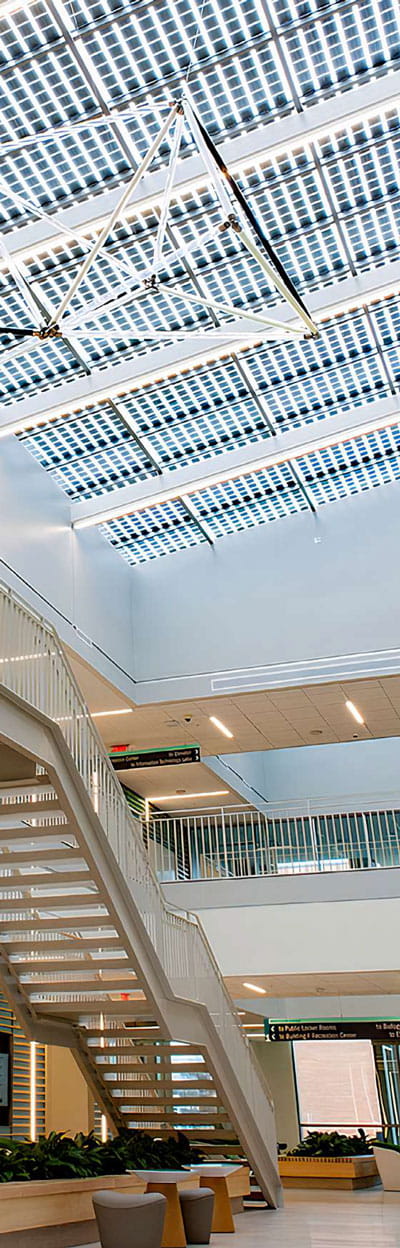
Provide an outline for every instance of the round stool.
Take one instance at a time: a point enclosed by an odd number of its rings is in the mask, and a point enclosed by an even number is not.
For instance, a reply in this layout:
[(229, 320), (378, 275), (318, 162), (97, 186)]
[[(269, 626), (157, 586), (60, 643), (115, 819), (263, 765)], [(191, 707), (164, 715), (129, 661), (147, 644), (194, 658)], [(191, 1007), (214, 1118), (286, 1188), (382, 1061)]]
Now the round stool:
[(211, 1189), (204, 1187), (200, 1188), (183, 1190), (179, 1194), (183, 1220), (188, 1244), (209, 1244), (210, 1238), (214, 1205), (214, 1194)]
[(98, 1191), (93, 1197), (93, 1202), (102, 1248), (161, 1248), (166, 1206), (166, 1198), (160, 1194), (140, 1194), (122, 1193), (111, 1190)]

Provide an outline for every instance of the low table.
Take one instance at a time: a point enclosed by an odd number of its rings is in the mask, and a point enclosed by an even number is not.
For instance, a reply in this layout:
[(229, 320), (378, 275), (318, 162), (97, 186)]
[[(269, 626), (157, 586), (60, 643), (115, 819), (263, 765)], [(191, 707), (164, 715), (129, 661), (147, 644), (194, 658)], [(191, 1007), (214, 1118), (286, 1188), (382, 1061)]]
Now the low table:
[(235, 1229), (232, 1213), (227, 1181), (230, 1175), (242, 1169), (242, 1165), (232, 1164), (200, 1164), (191, 1168), (191, 1172), (199, 1176), (201, 1187), (209, 1187), (214, 1193), (215, 1198), (212, 1231), (218, 1233), (233, 1233)]
[(191, 1171), (185, 1170), (134, 1170), (134, 1174), (146, 1183), (146, 1192), (156, 1192), (165, 1196), (167, 1200), (164, 1228), (161, 1248), (185, 1248), (187, 1244), (179, 1199), (178, 1188), (191, 1188), (199, 1184), (193, 1183), (193, 1175)]

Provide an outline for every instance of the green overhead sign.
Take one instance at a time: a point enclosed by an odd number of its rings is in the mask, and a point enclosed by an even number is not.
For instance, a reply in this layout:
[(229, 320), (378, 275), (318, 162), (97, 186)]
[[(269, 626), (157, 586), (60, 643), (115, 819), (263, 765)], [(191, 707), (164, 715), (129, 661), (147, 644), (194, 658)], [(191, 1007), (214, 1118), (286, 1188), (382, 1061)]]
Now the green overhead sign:
[(400, 1044), (400, 1020), (384, 1020), (372, 1019), (333, 1019), (287, 1020), (265, 1019), (264, 1024), (265, 1036), (271, 1041), (288, 1042), (303, 1040), (309, 1041), (316, 1040), (353, 1040), (368, 1039), (376, 1043), (393, 1043)]
[(109, 756), (115, 770), (133, 770), (141, 768), (145, 768), (176, 765), (200, 762), (200, 747), (196, 744), (192, 744), (181, 747), (163, 747), (159, 749), (133, 750), (125, 747), (121, 748), (115, 747), (110, 751)]

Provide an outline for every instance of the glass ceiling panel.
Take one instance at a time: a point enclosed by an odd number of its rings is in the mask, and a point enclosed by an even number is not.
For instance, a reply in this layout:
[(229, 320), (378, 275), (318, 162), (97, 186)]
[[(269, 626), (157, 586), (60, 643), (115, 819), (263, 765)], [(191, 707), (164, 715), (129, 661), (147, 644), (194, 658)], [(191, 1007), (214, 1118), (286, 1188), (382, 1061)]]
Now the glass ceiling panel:
[[(39, 0), (0, 17), (0, 225), (9, 244), (15, 229), (40, 218), (40, 208), (49, 213), (90, 199), (125, 182), (155, 136), (186, 76), (200, 117), (218, 144), (242, 133), (244, 162), (239, 174), (241, 186), (292, 280), (305, 298), (341, 283), (396, 261), (400, 254), (400, 110), (393, 106), (281, 155), (245, 163), (246, 132), (264, 125), (280, 116), (312, 109), (316, 101), (388, 73), (400, 60), (400, 12), (395, 0), (251, 0), (178, 0), (172, 7), (168, 0)], [(397, 393), (400, 385), (400, 303), (394, 296), (323, 322), (319, 339), (260, 345), (153, 385), (126, 390), (122, 398), (24, 431), (20, 439), (71, 500), (97, 497), (165, 470), (194, 463), (290, 429)], [(217, 316), (192, 300), (198, 295), (257, 312), (284, 307), (265, 273), (241, 247), (233, 231), (220, 232), (222, 216), (207, 175), (203, 184), (174, 198), (157, 294), (141, 286), (151, 267), (160, 207), (148, 205), (117, 223), (71, 306), (70, 340), (0, 346), (1, 403), (9, 404), (102, 368), (105, 380), (107, 364), (143, 358), (170, 341), (173, 331), (214, 327)], [(308, 503), (289, 467), (205, 491), (193, 501), (214, 538), (304, 509)], [(398, 433), (386, 432), (309, 459), (300, 467), (315, 505), (398, 478)], [(114, 546), (132, 563), (205, 541), (205, 535), (180, 502), (101, 527)], [(59, 303), (96, 235), (92, 228), (75, 240), (56, 237), (51, 246), (37, 248), (22, 261), (40, 317), (46, 319)], [(109, 109), (132, 105), (141, 109), (113, 127), (107, 121), (18, 150), (17, 139), (80, 118), (101, 118)], [(2, 261), (0, 267), (0, 324), (33, 326), (33, 313)], [(192, 137), (185, 123), (181, 155), (196, 152)], [(153, 162), (156, 169), (169, 160), (170, 144), (165, 141)], [(85, 331), (73, 338), (73, 314)], [(157, 343), (136, 335), (159, 332)], [(84, 320), (92, 303), (92, 320)]]
[[(251, 395), (235, 362), (200, 368), (171, 381), (150, 385), (118, 401), (117, 410), (105, 407), (49, 422), (38, 430), (26, 431), (19, 437), (73, 499), (92, 496), (154, 473), (156, 464), (161, 470), (208, 459), (226, 450), (271, 437), (268, 421), (279, 432), (311, 423), (330, 414), (344, 413), (390, 393), (400, 382), (400, 301), (393, 298), (372, 306), (370, 313), (361, 312), (328, 323), (318, 341), (275, 347), (273, 352), (264, 347), (245, 354), (246, 370), (251, 382)], [(132, 426), (145, 449), (140, 451), (131, 434)]]
[[(393, 429), (346, 441), (342, 445), (297, 460), (296, 465), (315, 503), (320, 506), (400, 479), (400, 425)], [(190, 502), (215, 539), (270, 521), (307, 509), (307, 505), (289, 466), (261, 471), (190, 495)], [(178, 504), (168, 504), (101, 526), (104, 533), (131, 564), (144, 561), (161, 554), (160, 543), (173, 542), (178, 532), (175, 550), (192, 543), (189, 530), (188, 541), (182, 542), (177, 516)], [(145, 546), (142, 546), (141, 522), (145, 527)], [(200, 531), (196, 540), (202, 541)]]

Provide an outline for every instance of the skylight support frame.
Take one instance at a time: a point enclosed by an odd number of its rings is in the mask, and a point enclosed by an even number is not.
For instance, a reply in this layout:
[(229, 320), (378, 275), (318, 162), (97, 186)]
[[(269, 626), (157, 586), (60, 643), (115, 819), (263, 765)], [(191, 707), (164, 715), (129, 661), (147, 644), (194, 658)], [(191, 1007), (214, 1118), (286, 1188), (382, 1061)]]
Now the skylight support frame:
[[(190, 119), (190, 124), (204, 162), (211, 176), (223, 210), (226, 214), (226, 224), (234, 229), (243, 245), (263, 269), (271, 283), (292, 307), (305, 325), (309, 333), (314, 337), (318, 337), (318, 331), (306, 307), (266, 236), (235, 179), (226, 166), (216, 146), (202, 124), (191, 103), (186, 88), (184, 95), (184, 105)], [(242, 214), (251, 226), (264, 252), (255, 244), (241, 222)], [(225, 179), (237, 204), (238, 218), (233, 214), (231, 203), (224, 184)]]
[(129, 200), (160, 147), (168, 131), (176, 116), (178, 109), (178, 104), (174, 103), (167, 118), (129, 182), (110, 216), (107, 220), (98, 238), (80, 267), (69, 289), (60, 304), (51, 321), (51, 326), (59, 325), (71, 301), (110, 234), (115, 223), (120, 219)]
[(167, 227), (167, 220), (173, 189), (181, 142), (184, 118), (183, 109), (179, 106), (176, 117), (173, 142), (172, 145), (163, 200), (161, 207), (159, 222), (154, 250), (154, 265), (157, 270), (161, 266), (162, 251)]

